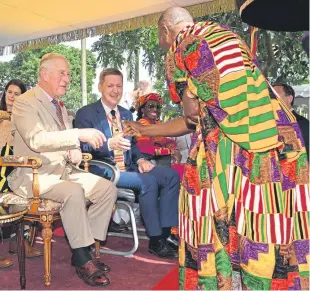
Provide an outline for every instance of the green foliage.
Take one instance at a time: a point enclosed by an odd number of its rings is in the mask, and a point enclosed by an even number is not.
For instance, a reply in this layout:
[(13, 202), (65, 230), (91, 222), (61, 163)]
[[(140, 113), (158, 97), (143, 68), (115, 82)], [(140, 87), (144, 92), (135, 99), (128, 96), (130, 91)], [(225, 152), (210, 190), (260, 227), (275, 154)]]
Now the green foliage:
[[(81, 54), (81, 50), (76, 48), (70, 47), (59, 44), (57, 45), (52, 45), (41, 49), (25, 51), (18, 54), (9, 62), (0, 63), (1, 86), (4, 87), (5, 85), (10, 79), (17, 78), (23, 81), (27, 87), (33, 87), (37, 83), (38, 69), (40, 60), (44, 54), (53, 52), (62, 54), (68, 59), (71, 69), (71, 81), (70, 88), (67, 93), (62, 99), (68, 109), (75, 111), (82, 106), (82, 100), (81, 79), (82, 75)], [(93, 81), (96, 76), (96, 59), (91, 51), (87, 51), (86, 59), (87, 65), (87, 85), (88, 99), (91, 99), (91, 94)]]
[[(98, 61), (105, 67), (111, 66), (119, 68), (126, 64), (128, 70), (130, 79), (135, 81), (135, 85), (137, 84), (139, 71), (137, 67), (139, 56), (139, 51), (142, 50), (142, 58), (141, 63), (147, 70), (149, 74), (155, 81), (153, 86), (163, 97), (165, 104), (163, 113), (166, 118), (170, 118), (178, 114), (182, 111), (177, 107), (171, 104), (165, 81), (165, 59), (164, 52), (158, 47), (158, 35), (156, 27), (147, 27), (129, 31), (125, 31), (109, 35), (103, 36), (93, 45), (92, 50), (98, 53)], [(300, 37), (303, 33), (273, 32), (261, 30), (259, 32), (257, 55), (260, 68), (272, 83), (279, 81), (286, 82), (292, 85), (296, 85), (308, 83), (308, 75), (309, 71), (308, 60), (302, 49), (301, 44)], [(233, 11), (232, 12), (216, 14), (202, 17), (195, 19), (195, 21), (213, 21), (228, 26), (231, 30), (235, 32), (250, 45), (250, 29), (248, 25), (242, 22), (237, 12)]]

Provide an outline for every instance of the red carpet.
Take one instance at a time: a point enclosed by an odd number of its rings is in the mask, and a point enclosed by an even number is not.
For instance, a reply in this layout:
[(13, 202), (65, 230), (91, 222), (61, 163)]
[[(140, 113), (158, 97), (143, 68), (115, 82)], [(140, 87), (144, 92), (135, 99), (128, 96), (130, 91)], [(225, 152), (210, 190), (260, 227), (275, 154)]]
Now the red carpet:
[(152, 288), (152, 290), (179, 290), (178, 277), (178, 267), (174, 267), (169, 273)]

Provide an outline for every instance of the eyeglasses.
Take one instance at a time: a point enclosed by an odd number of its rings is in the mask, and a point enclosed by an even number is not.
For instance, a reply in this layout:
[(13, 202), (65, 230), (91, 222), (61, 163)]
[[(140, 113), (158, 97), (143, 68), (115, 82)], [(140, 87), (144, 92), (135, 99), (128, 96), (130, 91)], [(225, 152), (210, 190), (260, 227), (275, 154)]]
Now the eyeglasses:
[(149, 109), (155, 109), (156, 107), (157, 110), (161, 110), (162, 106), (159, 104), (151, 104), (144, 106)]

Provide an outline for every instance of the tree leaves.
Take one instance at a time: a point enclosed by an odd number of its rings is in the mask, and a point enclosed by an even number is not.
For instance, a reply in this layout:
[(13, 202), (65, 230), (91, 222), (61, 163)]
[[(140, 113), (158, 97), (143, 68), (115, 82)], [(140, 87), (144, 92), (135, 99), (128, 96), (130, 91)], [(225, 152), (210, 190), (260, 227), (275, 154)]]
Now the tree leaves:
[[(0, 63), (0, 76), (2, 90), (9, 80), (16, 78), (22, 80), (28, 88), (34, 87), (37, 82), (38, 68), (40, 60), (44, 54), (53, 52), (62, 54), (68, 59), (71, 69), (71, 81), (70, 88), (67, 93), (62, 99), (68, 109), (75, 111), (82, 106), (82, 98), (81, 79), (82, 75), (81, 58), (81, 50), (76, 48), (70, 47), (60, 44), (56, 45), (48, 46), (41, 49), (22, 52), (18, 54), (9, 62)], [(87, 85), (88, 99), (92, 99), (91, 94), (93, 81), (96, 76), (96, 59), (91, 51), (87, 51), (86, 59), (87, 65)]]

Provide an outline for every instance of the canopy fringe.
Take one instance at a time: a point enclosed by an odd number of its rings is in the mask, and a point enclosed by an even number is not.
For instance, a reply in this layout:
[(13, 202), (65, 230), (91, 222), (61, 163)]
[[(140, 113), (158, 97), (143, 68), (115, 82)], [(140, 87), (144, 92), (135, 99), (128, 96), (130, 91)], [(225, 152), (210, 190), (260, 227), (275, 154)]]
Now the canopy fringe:
[[(157, 25), (157, 22), (161, 13), (156, 13), (148, 15), (142, 16), (124, 20), (89, 28), (72, 31), (65, 33), (27, 41), (7, 46), (0, 47), (0, 55), (9, 54), (15, 54), (22, 51), (36, 49), (53, 44), (78, 40), (88, 37), (93, 37), (98, 35), (102, 35), (119, 32), (120, 31), (127, 31), (149, 26), (153, 26)], [(194, 18), (204, 16), (208, 14), (213, 14), (235, 10), (236, 8), (235, 0), (215, 0), (213, 1), (186, 7)]]

